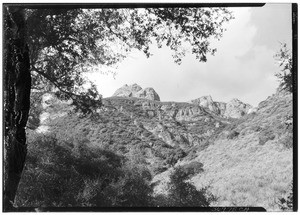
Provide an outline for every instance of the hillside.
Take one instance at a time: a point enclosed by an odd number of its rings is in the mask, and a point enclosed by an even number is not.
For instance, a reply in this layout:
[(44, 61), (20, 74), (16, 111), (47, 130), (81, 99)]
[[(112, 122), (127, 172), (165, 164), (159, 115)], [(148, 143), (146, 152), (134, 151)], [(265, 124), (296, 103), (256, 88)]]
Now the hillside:
[[(190, 175), (190, 182), (200, 189), (209, 185), (209, 190), (217, 199), (212, 205), (219, 206), (261, 206), (269, 210), (279, 210), (276, 200), (287, 195), (292, 179), (292, 125), (287, 127), (285, 122), (291, 118), (292, 108), (292, 95), (282, 92), (278, 92), (259, 104), (258, 108), (248, 111), (251, 107), (236, 99), (224, 104), (213, 101), (211, 97), (207, 97), (189, 102), (162, 102), (158, 100), (137, 97), (130, 93), (127, 85), (126, 90), (127, 96), (118, 96), (103, 99), (103, 106), (98, 109), (96, 113), (84, 116), (74, 112), (68, 103), (61, 102), (50, 94), (43, 95), (41, 100), (40, 125), (33, 133), (37, 132), (53, 136), (63, 144), (75, 151), (85, 146), (95, 150), (111, 151), (117, 156), (126, 158), (126, 162), (135, 165), (140, 165), (150, 170), (155, 196), (162, 193), (167, 194), (169, 177), (173, 172), (174, 167), (182, 166), (186, 169), (193, 169), (195, 175)], [(225, 114), (229, 106), (235, 118)], [(135, 90), (142, 91), (135, 84)], [(117, 90), (119, 95), (122, 90)]]
[[(101, 147), (106, 149), (110, 149), (123, 155), (129, 156), (132, 154), (143, 157), (149, 165), (154, 175), (170, 167), (186, 155), (195, 148), (204, 147), (208, 144), (209, 138), (219, 133), (230, 121), (212, 115), (199, 106), (187, 103), (163, 102), (153, 101), (145, 99), (135, 98), (111, 97), (103, 100), (103, 106), (97, 110), (97, 113), (84, 118), (80, 118), (76, 115), (71, 114), (61, 115), (55, 112), (59, 117), (42, 122), (42, 126), (48, 125), (48, 132), (55, 134), (57, 138), (68, 141), (73, 141), (77, 138), (83, 139), (88, 145)], [(47, 110), (51, 116), (52, 107)]]
[[(270, 211), (279, 211), (278, 199), (283, 196), (287, 196), (291, 185), (293, 174), (293, 157), (292, 146), (293, 142), (292, 125), (288, 126), (285, 122), (291, 117), (292, 109), (292, 95), (278, 92), (259, 104), (258, 110), (242, 118), (227, 126), (218, 136), (212, 144), (202, 151), (197, 151), (195, 158), (191, 160), (187, 159), (176, 164), (185, 166), (196, 161), (202, 163), (204, 171), (191, 178), (196, 187), (210, 186), (211, 192), (219, 198), (215, 205), (220, 206), (260, 206), (265, 208)], [(160, 181), (160, 185), (156, 187), (156, 193), (166, 192), (165, 187), (170, 172), (167, 171), (161, 175), (157, 175), (153, 181)], [(235, 134), (231, 136), (227, 134)]]

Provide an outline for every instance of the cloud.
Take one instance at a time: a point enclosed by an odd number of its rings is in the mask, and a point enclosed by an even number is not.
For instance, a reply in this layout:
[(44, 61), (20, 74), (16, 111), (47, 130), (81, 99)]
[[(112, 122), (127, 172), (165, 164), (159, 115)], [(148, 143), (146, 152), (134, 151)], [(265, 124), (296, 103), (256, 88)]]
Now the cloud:
[[(111, 96), (116, 89), (126, 84), (136, 83), (144, 87), (153, 87), (158, 93), (162, 101), (186, 101), (197, 98), (204, 95), (211, 95), (214, 100), (227, 102), (233, 98), (237, 98), (256, 106), (261, 101), (265, 99), (274, 92), (278, 84), (274, 74), (278, 69), (273, 58), (275, 52), (269, 46), (256, 41), (259, 34), (267, 34), (273, 31), (261, 31), (261, 27), (255, 21), (252, 16), (255, 9), (251, 8), (233, 8), (235, 19), (227, 24), (227, 29), (220, 41), (212, 41), (211, 45), (217, 48), (217, 53), (213, 56), (208, 56), (208, 62), (204, 63), (198, 62), (193, 55), (189, 54), (183, 60), (182, 65), (178, 66), (171, 57), (172, 53), (168, 48), (164, 47), (160, 49), (153, 47), (152, 50), (153, 56), (148, 59), (140, 52), (135, 52), (120, 65), (115, 79), (110, 75), (93, 75), (92, 77), (99, 86), (99, 91), (106, 97)], [(262, 15), (259, 19), (265, 19)], [(265, 37), (272, 35), (263, 35)]]

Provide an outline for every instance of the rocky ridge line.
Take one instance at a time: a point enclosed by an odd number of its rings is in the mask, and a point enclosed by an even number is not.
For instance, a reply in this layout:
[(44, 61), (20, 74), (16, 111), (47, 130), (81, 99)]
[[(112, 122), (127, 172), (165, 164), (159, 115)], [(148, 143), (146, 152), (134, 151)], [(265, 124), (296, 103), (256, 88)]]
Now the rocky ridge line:
[(143, 98), (151, 100), (160, 101), (160, 97), (159, 96), (154, 89), (150, 87), (144, 89), (137, 84), (127, 85), (126, 83), (125, 85), (118, 89), (113, 95), (113, 96), (126, 97), (130, 97)]
[[(228, 102), (229, 103), (213, 101), (212, 97), (210, 96), (203, 96), (188, 102), (198, 106), (202, 107), (216, 115), (226, 118), (239, 118), (253, 111), (253, 107), (251, 105), (244, 103), (239, 100), (235, 98)], [(142, 98), (151, 100), (156, 101), (160, 101), (160, 97), (153, 88), (146, 88), (144, 89), (137, 84), (128, 85), (126, 84), (118, 89), (112, 96), (125, 97), (131, 97)]]
[(225, 118), (239, 118), (243, 116), (249, 112), (252, 108), (252, 106), (248, 104), (246, 104), (235, 98), (231, 100), (227, 103), (223, 102), (214, 102), (211, 96), (203, 96), (201, 97), (190, 101), (190, 103), (201, 106), (202, 107), (207, 109), (211, 112), (217, 115), (221, 116)]

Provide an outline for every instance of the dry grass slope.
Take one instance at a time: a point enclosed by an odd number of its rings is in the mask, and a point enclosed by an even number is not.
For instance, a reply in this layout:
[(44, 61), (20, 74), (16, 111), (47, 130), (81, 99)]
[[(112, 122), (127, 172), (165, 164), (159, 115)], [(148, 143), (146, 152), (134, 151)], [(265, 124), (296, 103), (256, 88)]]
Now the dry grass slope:
[[(198, 152), (196, 160), (204, 164), (204, 172), (192, 178), (195, 185), (199, 188), (210, 185), (212, 193), (219, 198), (215, 205), (220, 206), (260, 206), (265, 208), (270, 211), (279, 211), (278, 199), (284, 196), (288, 195), (289, 187), (292, 181), (293, 175), (293, 152), (291, 147), (293, 139), (292, 128), (285, 125), (285, 119), (292, 114), (292, 98), (290, 94), (281, 95), (275, 94), (260, 104), (258, 111), (243, 118), (234, 123), (227, 128), (238, 132), (238, 136), (232, 139), (225, 138), (226, 129), (219, 137), (214, 144), (209, 146), (205, 150)], [(262, 136), (264, 141), (262, 142)]]
[(276, 140), (270, 141), (264, 145), (260, 145), (256, 134), (250, 134), (241, 138), (233, 140), (217, 140), (215, 144), (200, 152), (195, 160), (204, 163), (204, 172), (191, 179), (198, 188), (205, 186), (210, 185), (212, 193), (219, 197), (216, 206), (260, 206), (270, 210), (278, 210), (278, 206), (276, 202), (279, 198), (287, 194), (288, 188), (293, 176), (292, 167), (292, 149), (287, 149)]

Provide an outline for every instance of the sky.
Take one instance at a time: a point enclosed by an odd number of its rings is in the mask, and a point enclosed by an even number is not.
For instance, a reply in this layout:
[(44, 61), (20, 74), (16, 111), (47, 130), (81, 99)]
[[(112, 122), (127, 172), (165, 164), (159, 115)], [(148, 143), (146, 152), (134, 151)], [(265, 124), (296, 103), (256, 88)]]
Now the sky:
[(291, 9), (291, 4), (280, 4), (266, 4), (265, 6), (256, 8), (228, 8), (232, 11), (235, 18), (225, 25), (227, 30), (223, 35), (220, 41), (211, 40), (211, 47), (218, 48), (215, 56), (208, 55), (208, 61), (204, 63), (196, 60), (194, 55), (188, 54), (183, 58), (181, 66), (173, 62), (172, 53), (166, 46), (160, 49), (153, 47), (151, 49), (153, 55), (149, 58), (139, 51), (135, 51), (119, 65), (115, 75), (94, 73), (88, 77), (96, 84), (100, 93), (104, 98), (112, 96), (116, 90), (126, 84), (138, 83), (142, 88), (151, 87), (159, 94), (161, 101), (167, 101), (186, 102), (203, 96), (210, 95), (214, 101), (220, 101), (227, 102), (234, 98), (238, 99), (253, 106), (257, 106), (260, 102), (264, 100), (269, 96), (275, 93), (279, 83), (274, 74), (280, 70), (274, 59), (274, 55), (280, 49), (280, 42), (286, 42), (291, 49), (292, 32)]

